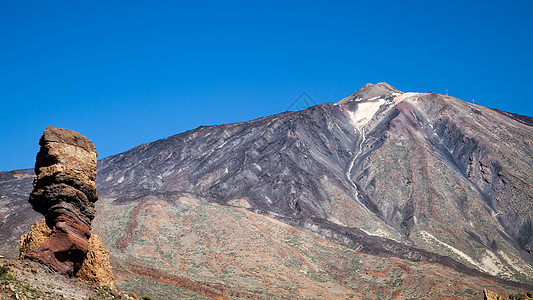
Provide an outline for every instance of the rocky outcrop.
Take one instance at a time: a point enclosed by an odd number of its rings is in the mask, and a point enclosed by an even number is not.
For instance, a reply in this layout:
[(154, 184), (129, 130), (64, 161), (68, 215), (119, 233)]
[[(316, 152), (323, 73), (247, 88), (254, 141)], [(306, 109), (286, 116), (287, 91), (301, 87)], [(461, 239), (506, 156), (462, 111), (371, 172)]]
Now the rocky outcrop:
[[(84, 281), (101, 285), (106, 285), (113, 288), (116, 288), (115, 278), (114, 277), (112, 268), (110, 264), (109, 253), (107, 249), (96, 234), (92, 234), (88, 241), (88, 252), (79, 271), (74, 276)], [(45, 219), (41, 219), (32, 225), (29, 232), (21, 236), (20, 243), (20, 254), (19, 258), (24, 258), (27, 253), (39, 248), (50, 235), (51, 235), (52, 231), (46, 224)]]
[(484, 300), (503, 300), (503, 298), (495, 292), (485, 289), (483, 291)]
[(25, 234), (20, 237), (20, 242), (19, 259), (24, 259), (27, 253), (31, 252), (31, 251), (36, 249), (41, 246), (44, 242), (51, 234), (51, 230), (46, 224), (45, 219), (41, 219), (33, 224), (30, 228), (29, 233)]
[(515, 300), (524, 300), (533, 299), (533, 291), (528, 292), (524, 292), (516, 294), (511, 294), (507, 297), (502, 296), (490, 290), (484, 288), (483, 293), (483, 299), (486, 300), (502, 300), (506, 299)]
[(80, 269), (76, 274), (76, 277), (84, 281), (95, 283), (102, 285), (106, 285), (113, 288), (116, 288), (115, 280), (109, 258), (109, 252), (96, 234), (91, 234), (89, 241), (88, 251), (85, 259)]
[(77, 132), (49, 126), (44, 132), (39, 142), (41, 147), (36, 159), (34, 186), (29, 201), (35, 211), (42, 213), (45, 217), (46, 223), (51, 230), (51, 234), (40, 247), (27, 253), (25, 257), (42, 263), (51, 267), (60, 273), (72, 276), (80, 269), (88, 250), (88, 242), (91, 235), (90, 230), (91, 223), (95, 213), (94, 202), (98, 200), (94, 181), (96, 177), (96, 162), (97, 152), (91, 141)]

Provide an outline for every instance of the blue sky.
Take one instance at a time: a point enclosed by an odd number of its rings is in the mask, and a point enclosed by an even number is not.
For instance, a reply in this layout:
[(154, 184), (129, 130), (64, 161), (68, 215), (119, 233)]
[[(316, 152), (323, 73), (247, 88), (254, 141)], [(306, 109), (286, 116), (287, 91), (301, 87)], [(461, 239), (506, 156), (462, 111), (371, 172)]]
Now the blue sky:
[(403, 91), (432, 91), (443, 94), (447, 88), (451, 96), (507, 111), (533, 116), (531, 93), (533, 78), (533, 0), (520, 1), (186, 1), (0, 1), (0, 171), (33, 167), (39, 138), (45, 128), (50, 125), (76, 130), (93, 140), (101, 158), (122, 152), (136, 146), (204, 125), (244, 121), (285, 111), (295, 98), (305, 91), (318, 103), (335, 102), (359, 89), (366, 83), (386, 82)]

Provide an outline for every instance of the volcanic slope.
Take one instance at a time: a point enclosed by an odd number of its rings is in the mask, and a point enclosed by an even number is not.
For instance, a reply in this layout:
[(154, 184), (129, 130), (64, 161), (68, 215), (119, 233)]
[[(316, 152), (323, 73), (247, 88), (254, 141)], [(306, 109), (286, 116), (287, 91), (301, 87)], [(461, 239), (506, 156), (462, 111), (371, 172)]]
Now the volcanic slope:
[[(208, 297), (212, 293), (288, 297), (291, 293), (307, 297), (333, 291), (356, 297), (407, 296), (422, 296), (434, 289), (439, 295), (476, 296), (484, 286), (510, 291), (524, 289), (533, 284), (533, 227), (533, 118), (506, 113), (465, 102), (455, 98), (431, 93), (403, 93), (384, 83), (370, 84), (336, 104), (327, 103), (296, 112), (288, 112), (247, 122), (200, 128), (140, 146), (123, 153), (99, 161), (97, 183), (101, 203), (94, 221), (94, 230), (109, 248), (119, 285), (142, 288), (143, 284), (157, 282), (166, 293), (185, 296), (192, 291)], [(2, 211), (6, 211), (0, 225), (13, 240), (17, 229), (30, 225), (16, 218), (27, 205), (13, 201), (14, 185), (29, 183), (12, 177), (25, 172), (3, 173)], [(12, 253), (14, 245), (7, 240), (1, 251)], [(418, 284), (431, 286), (412, 293), (407, 289)], [(426, 275), (424, 282), (405, 270)], [(315, 286), (316, 290), (303, 294), (308, 286)], [(412, 268), (394, 268), (395, 262)], [(363, 262), (352, 268), (347, 262)], [(379, 293), (385, 285), (391, 289)], [(283, 282), (294, 282), (290, 287)]]
[[(470, 267), (501, 277), (530, 281), (532, 258), (526, 249), (532, 249), (533, 179), (533, 128), (509, 116), (490, 109), (438, 94), (401, 93), (386, 83), (367, 86), (336, 104), (324, 104), (297, 112), (289, 112), (248, 122), (200, 128), (138, 147), (101, 161), (98, 180), (99, 192), (103, 195), (116, 198), (118, 203), (153, 197), (164, 199), (186, 196), (227, 205), (244, 198), (253, 212), (262, 213), (325, 235), (340, 235), (339, 240), (353, 248), (376, 254), (383, 250), (378, 238), (367, 245), (355, 238), (347, 242), (347, 236), (368, 234), (398, 241), (402, 245), (407, 245), (448, 256)], [(419, 259), (431, 259), (420, 253), (416, 253)]]

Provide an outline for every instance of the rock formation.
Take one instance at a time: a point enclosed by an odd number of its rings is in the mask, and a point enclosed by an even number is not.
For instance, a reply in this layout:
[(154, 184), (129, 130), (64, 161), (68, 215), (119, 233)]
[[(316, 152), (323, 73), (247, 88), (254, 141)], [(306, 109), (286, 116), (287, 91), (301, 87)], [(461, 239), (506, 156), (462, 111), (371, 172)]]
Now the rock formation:
[(95, 283), (102, 285), (106, 285), (113, 288), (116, 288), (116, 284), (109, 258), (109, 252), (96, 234), (92, 234), (89, 240), (88, 251), (86, 257), (80, 269), (76, 274), (76, 277), (84, 281)]
[(51, 230), (46, 224), (45, 219), (42, 219), (32, 224), (28, 233), (21, 236), (20, 240), (19, 259), (24, 259), (27, 253), (32, 252), (30, 251), (35, 250), (42, 245), (47, 238), (51, 235)]
[[(78, 278), (84, 281), (101, 285), (105, 285), (116, 289), (116, 284), (109, 258), (109, 252), (96, 234), (91, 234), (91, 235), (88, 241), (88, 252), (79, 271), (74, 275)], [(52, 231), (46, 224), (45, 219), (41, 219), (32, 225), (29, 232), (21, 236), (20, 243), (20, 253), (19, 258), (23, 259), (27, 253), (39, 248), (50, 235), (51, 235)]]
[(91, 223), (95, 213), (94, 202), (98, 199), (95, 186), (97, 152), (92, 142), (77, 132), (49, 126), (44, 132), (39, 142), (41, 147), (36, 159), (35, 170), (36, 176), (33, 189), (29, 201), (35, 211), (44, 214), (47, 226), (51, 229), (51, 234), (40, 247), (27, 253), (26, 257), (49, 266), (59, 272), (71, 276), (75, 275), (81, 267), (88, 250), (88, 242), (91, 235), (90, 230)]
[(503, 300), (503, 298), (495, 292), (485, 289), (483, 291), (483, 299), (486, 300)]
[(533, 299), (533, 291), (519, 293), (515, 294), (511, 294), (506, 297), (507, 296), (502, 296), (490, 290), (484, 288), (483, 293), (483, 299), (486, 300), (502, 300), (506, 299), (517, 300), (524, 300)]

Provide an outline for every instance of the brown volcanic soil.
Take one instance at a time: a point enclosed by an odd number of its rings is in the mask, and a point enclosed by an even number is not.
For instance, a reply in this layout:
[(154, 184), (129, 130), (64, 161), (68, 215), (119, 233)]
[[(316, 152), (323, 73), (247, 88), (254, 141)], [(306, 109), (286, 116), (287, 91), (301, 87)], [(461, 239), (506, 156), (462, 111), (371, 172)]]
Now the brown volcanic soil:
[[(397, 258), (386, 259), (376, 256), (363, 254), (328, 241), (269, 217), (253, 213), (241, 208), (204, 203), (196, 199), (184, 197), (172, 203), (156, 199), (148, 199), (138, 203), (112, 204), (112, 199), (101, 199), (97, 210), (101, 212), (94, 221), (95, 232), (102, 236), (112, 254), (112, 264), (120, 287), (125, 290), (132, 290), (139, 294), (149, 293), (154, 297), (162, 299), (190, 297), (194, 294), (223, 299), (227, 297), (268, 299), (275, 298), (327, 298), (331, 299), (360, 298), (432, 298), (452, 296), (463, 299), (480, 298), (484, 287), (501, 294), (520, 291), (520, 288), (512, 288), (482, 277), (468, 276), (437, 263), (421, 262), (417, 263)], [(129, 243), (124, 248), (122, 241), (122, 236), (128, 236)]]

